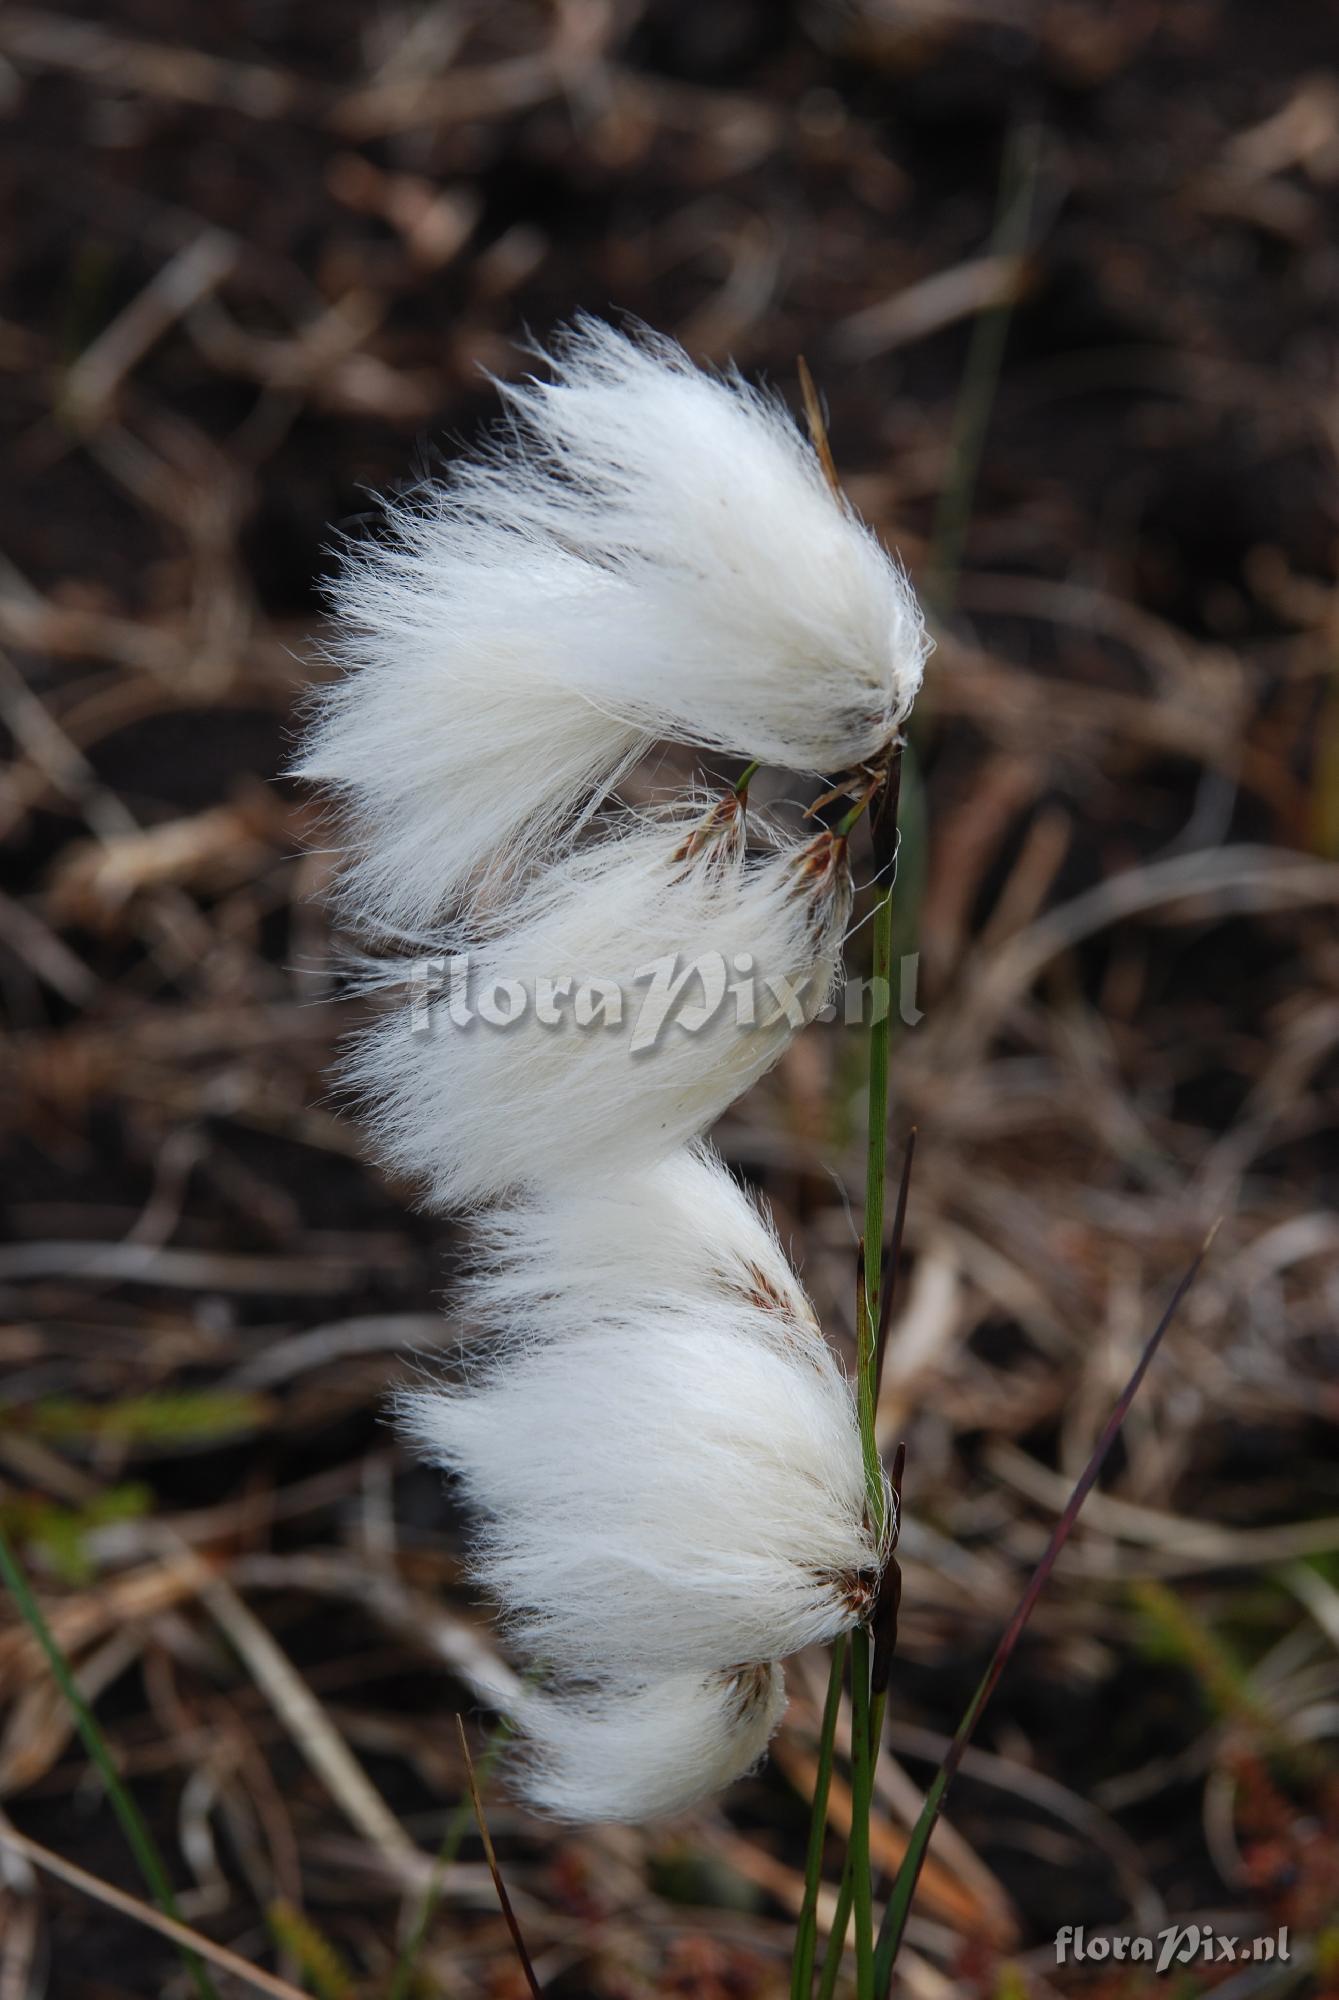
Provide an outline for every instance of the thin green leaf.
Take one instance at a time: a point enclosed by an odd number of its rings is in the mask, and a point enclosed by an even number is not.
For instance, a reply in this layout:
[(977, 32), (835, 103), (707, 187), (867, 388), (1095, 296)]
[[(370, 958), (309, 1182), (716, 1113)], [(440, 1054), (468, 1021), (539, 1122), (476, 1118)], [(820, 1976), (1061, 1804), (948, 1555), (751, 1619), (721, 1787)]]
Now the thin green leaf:
[[(0, 1572), (20, 1614), (42, 1648), (54, 1678), (70, 1708), (87, 1753), (101, 1775), (110, 1800), (144, 1880), (157, 1906), (168, 1916), (180, 1922), (180, 1915), (165, 1867), (151, 1833), (120, 1776), (92, 1710), (85, 1701), (71, 1669), (4, 1534), (0, 1528)], [(216, 1990), (199, 1956), (183, 1947), (181, 1955), (201, 2000), (217, 2000)]]
[(850, 1651), (852, 1718), (852, 1816), (849, 1857), (852, 1880), (852, 1907), (855, 1935), (857, 2000), (873, 2000), (874, 1958), (870, 1824), (875, 1747), (871, 1725), (870, 1646), (868, 1630), (862, 1624), (852, 1633)]
[(0, 1405), (0, 1425), (24, 1429), (51, 1440), (106, 1440), (163, 1447), (211, 1442), (264, 1427), (274, 1410), (268, 1399), (246, 1392), (202, 1390), (192, 1392), (154, 1393), (101, 1403), (70, 1398), (50, 1397), (27, 1406)]
[(853, 1875), (849, 1857), (844, 1869), (824, 1957), (820, 1978), (818, 2000), (833, 2000), (843, 1958), (853, 1899)]
[(841, 1633), (832, 1645), (829, 1680), (820, 1729), (818, 1763), (811, 1814), (805, 1871), (805, 1891), (798, 1922), (792, 1962), (791, 1990), (792, 2000), (808, 2000), (812, 1987), (817, 1938), (817, 1908), (820, 1891), (828, 1805), (847, 1640)]

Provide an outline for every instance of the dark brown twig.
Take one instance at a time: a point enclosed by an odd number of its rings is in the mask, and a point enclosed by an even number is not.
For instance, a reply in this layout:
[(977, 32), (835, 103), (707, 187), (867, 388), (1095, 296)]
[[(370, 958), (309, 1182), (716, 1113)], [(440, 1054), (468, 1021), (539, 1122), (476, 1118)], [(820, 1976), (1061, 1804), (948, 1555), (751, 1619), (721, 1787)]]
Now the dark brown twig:
[(467, 1782), (489, 1870), (514, 1948), (534, 2000), (540, 2000), (541, 1990), (502, 1877), (488, 1827), (462, 1717), (458, 1713), (456, 1718), (462, 1752), (465, 1760)]

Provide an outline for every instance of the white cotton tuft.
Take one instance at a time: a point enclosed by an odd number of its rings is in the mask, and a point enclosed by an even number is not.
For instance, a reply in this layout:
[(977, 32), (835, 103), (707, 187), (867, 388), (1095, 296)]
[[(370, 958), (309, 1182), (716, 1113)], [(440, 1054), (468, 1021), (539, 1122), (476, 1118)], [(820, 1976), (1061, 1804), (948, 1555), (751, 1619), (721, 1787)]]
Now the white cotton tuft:
[(563, 644), (575, 645), (595, 602), (621, 586), (561, 551), (537, 549), (501, 526), (454, 522), (444, 489), (428, 488), (416, 498), (386, 505), (387, 539), (351, 552), (333, 590), (335, 618), (328, 650), (345, 674), (312, 696), (312, 721), (293, 774), (327, 787), (336, 799), (345, 864), (338, 893), (349, 920), (365, 929), (414, 934), (450, 910), (486, 870), (506, 878), (520, 859), (570, 832), (648, 747), (643, 731), (592, 706), (559, 670)]
[(704, 819), (628, 820), (615, 835), (553, 861), (463, 954), (424, 961), (439, 997), (395, 1005), (356, 1041), (345, 1069), (385, 1165), (425, 1185), (429, 1200), (444, 1206), (470, 1205), (519, 1188), (591, 1182), (653, 1163), (705, 1128), (775, 1062), (796, 1030), (814, 1017), (831, 991), (851, 898), (846, 843), (831, 833), (757, 857), (744, 853), (738, 802), (728, 796)]
[(538, 542), (571, 550), (629, 585), (635, 632), (619, 599), (610, 596), (591, 621), (579, 685), (596, 703), (659, 736), (681, 738), (796, 767), (827, 769), (860, 763), (885, 749), (919, 690), (928, 643), (919, 606), (903, 572), (828, 484), (819, 460), (780, 399), (746, 383), (735, 370), (721, 377), (697, 369), (677, 343), (643, 330), (634, 338), (586, 316), (545, 355), (554, 379), (502, 387), (514, 422), (510, 445), (461, 472), (461, 501), (509, 520)]
[(637, 1821), (680, 1812), (748, 1772), (763, 1755), (785, 1709), (784, 1677), (778, 1665), (766, 1664), (705, 1676), (688, 1672), (629, 1689), (602, 1688), (567, 1697), (532, 1695), (520, 1708), (518, 1719), (522, 1735), (520, 1786), (528, 1801), (542, 1812), (569, 1821)]
[(539, 1325), (530, 1344), (503, 1347), (466, 1386), (413, 1392), (401, 1404), (405, 1428), (428, 1458), (453, 1472), (479, 1521), (472, 1573), (498, 1600), (520, 1644), (561, 1677), (588, 1680), (720, 1670), (783, 1657), (850, 1627), (868, 1608), (883, 1556), (866, 1524), (866, 1492), (853, 1392), (822, 1338), (764, 1307), (691, 1301), (682, 1309), (650, 1309), (550, 1340)]
[(345, 911), (356, 924), (412, 934), (455, 909), (486, 873), (507, 879), (572, 832), (655, 740), (670, 739), (805, 769), (837, 770), (876, 756), (888, 745), (918, 692), (928, 640), (907, 578), (827, 483), (818, 459), (781, 402), (739, 378), (702, 373), (672, 341), (583, 320), (558, 343), (551, 382), (500, 386), (512, 413), (509, 434), (492, 449), (387, 506), (384, 539), (351, 549), (333, 586), (332, 656), (344, 678), (314, 697), (313, 721), (294, 773), (329, 788), (342, 808)]
[(540, 1324), (549, 1340), (570, 1329), (626, 1318), (641, 1307), (750, 1302), (788, 1315), (796, 1327), (818, 1332), (817, 1318), (764, 1209), (736, 1182), (711, 1147), (700, 1145), (680, 1149), (653, 1167), (587, 1188), (578, 1178), (487, 1213), (476, 1227), (471, 1268), (457, 1295), (458, 1310), (489, 1338), (528, 1340)]

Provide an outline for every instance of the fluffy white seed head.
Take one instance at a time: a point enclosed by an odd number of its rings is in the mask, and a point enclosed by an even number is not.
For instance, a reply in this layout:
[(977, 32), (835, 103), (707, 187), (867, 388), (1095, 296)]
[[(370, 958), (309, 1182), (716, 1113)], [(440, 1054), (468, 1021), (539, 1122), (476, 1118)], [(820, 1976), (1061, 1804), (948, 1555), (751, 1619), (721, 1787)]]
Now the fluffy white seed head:
[(624, 1321), (641, 1306), (680, 1308), (748, 1301), (786, 1314), (796, 1327), (818, 1332), (817, 1319), (765, 1210), (740, 1187), (711, 1147), (697, 1145), (680, 1149), (655, 1166), (587, 1188), (577, 1178), (484, 1214), (476, 1228), (473, 1264), (456, 1297), (460, 1310), (487, 1338), (527, 1341), (541, 1323), (549, 1339), (599, 1323)]
[(638, 1821), (680, 1812), (746, 1773), (761, 1759), (785, 1709), (784, 1677), (778, 1665), (766, 1664), (705, 1676), (688, 1672), (629, 1689), (603, 1688), (568, 1697), (531, 1695), (518, 1712), (522, 1738), (519, 1784), (527, 1799), (539, 1810), (560, 1819), (576, 1821)]
[(346, 911), (356, 923), (414, 933), (454, 907), (488, 870), (504, 876), (569, 833), (656, 739), (673, 739), (801, 768), (838, 769), (874, 756), (888, 744), (918, 690), (928, 641), (907, 578), (827, 484), (817, 458), (780, 401), (738, 378), (702, 373), (673, 342), (644, 333), (636, 339), (584, 319), (556, 346), (550, 382), (503, 386), (513, 423), (502, 443), (387, 506), (383, 539), (351, 549), (333, 589), (332, 655), (344, 678), (314, 698), (313, 722), (294, 771), (329, 788), (342, 808)]
[(586, 1184), (653, 1163), (704, 1130), (776, 1060), (790, 1039), (822, 1007), (834, 979), (851, 896), (845, 843), (828, 834), (760, 856), (745, 854), (731, 798), (709, 818), (628, 819), (611, 837), (558, 858), (456, 957), (443, 954), (431, 979), (443, 989), (427, 1005), (395, 1004), (356, 1043), (346, 1069), (384, 1162), (425, 1186), (430, 1201), (467, 1206), (521, 1187)]
[(480, 1523), (473, 1574), (498, 1599), (520, 1644), (561, 1676), (588, 1680), (729, 1669), (748, 1661), (775, 1660), (850, 1627), (867, 1607), (882, 1557), (865, 1522), (865, 1488), (854, 1398), (822, 1339), (763, 1306), (692, 1303), (685, 1309), (649, 1309), (549, 1341), (538, 1326), (532, 1344), (492, 1354), (467, 1386), (412, 1392), (402, 1404), (404, 1425), (427, 1457), (454, 1472)]
[(745, 383), (736, 371), (720, 376), (698, 370), (675, 342), (643, 331), (636, 339), (585, 317), (546, 355), (553, 379), (503, 387), (513, 421), (512, 445), (463, 473), (462, 493), (473, 505), (502, 513), (541, 543), (571, 549), (630, 584), (639, 627), (636, 645), (628, 646), (616, 598), (593, 620), (581, 686), (594, 700), (650, 730), (802, 768), (850, 766), (884, 749), (918, 692), (927, 646), (922, 617), (905, 575), (828, 484), (818, 459), (780, 399)]

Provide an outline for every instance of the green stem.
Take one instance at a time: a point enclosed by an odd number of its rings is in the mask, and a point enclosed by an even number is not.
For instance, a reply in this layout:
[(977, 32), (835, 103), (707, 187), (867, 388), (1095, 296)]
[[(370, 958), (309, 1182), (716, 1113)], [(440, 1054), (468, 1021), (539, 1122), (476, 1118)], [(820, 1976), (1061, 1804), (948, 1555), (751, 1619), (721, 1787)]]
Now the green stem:
[[(844, 1870), (821, 1970), (818, 2000), (832, 2000), (841, 1966), (853, 1900), (853, 1878), (849, 1857)], [(887, 1694), (881, 1693), (874, 1697), (871, 1708), (870, 1730), (875, 1763), (882, 1737)], [(878, 1960), (876, 1956), (876, 1982)]]
[(805, 1870), (805, 1893), (799, 1917), (792, 1963), (791, 1988), (792, 2000), (807, 2000), (811, 1993), (817, 1940), (817, 1907), (820, 1890), (827, 1815), (847, 1639), (843, 1633), (833, 1643), (827, 1692), (820, 1730), (819, 1755), (812, 1806)]
[[(161, 1911), (178, 1922), (182, 1920), (164, 1864), (150, 1831), (116, 1767), (96, 1719), (83, 1696), (66, 1657), (50, 1629), (26, 1577), (5, 1536), (0, 1529), (0, 1571), (20, 1613), (40, 1645), (59, 1688), (70, 1709), (89, 1758), (101, 1774), (109, 1798), (147, 1887)], [(183, 1946), (180, 1953), (201, 2000), (217, 2000), (217, 1992), (200, 1958)]]
[(818, 2000), (833, 2000), (844, 1952), (845, 1940), (850, 1918), (853, 1895), (853, 1878), (849, 1858), (843, 1874), (825, 1953), (820, 1979)]
[(849, 1851), (852, 1880), (852, 1906), (854, 1919), (857, 2000), (874, 2000), (874, 1946), (870, 1836), (874, 1747), (871, 1728), (870, 1647), (868, 1629), (861, 1625), (852, 1632), (850, 1652), (852, 1713), (852, 1821)]
[[(862, 1275), (857, 1304), (857, 1409), (870, 1524), (877, 1542), (882, 1543), (888, 1521), (883, 1469), (876, 1435), (878, 1335), (880, 1315), (888, 1140), (888, 1091), (892, 1018), (893, 878), (880, 891), (872, 923), (872, 966), (875, 1015), (870, 1028), (867, 1156)], [(852, 1820), (846, 1874), (824, 1966), (822, 1989), (835, 1985), (849, 1913), (854, 1910), (858, 2000), (872, 2000), (874, 1973), (870, 1839), (873, 1769), (877, 1746), (870, 1692), (870, 1642), (867, 1628), (859, 1627), (851, 1640), (852, 1710)], [(883, 1697), (874, 1704), (882, 1731)]]
[(882, 1008), (870, 1027), (867, 1166), (864, 1225), (865, 1267), (862, 1308), (857, 1315), (857, 1385), (859, 1422), (871, 1521), (877, 1537), (882, 1537), (885, 1521), (884, 1477), (875, 1432), (878, 1385), (875, 1379), (877, 1332), (880, 1318), (888, 1130), (888, 1090), (892, 1010), (893, 882), (881, 891), (873, 920), (872, 959), (873, 991), (877, 1010), (882, 996)]

